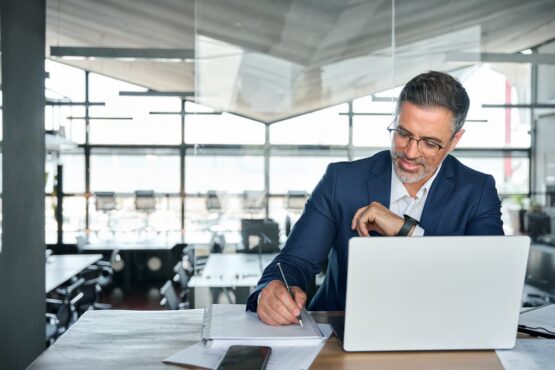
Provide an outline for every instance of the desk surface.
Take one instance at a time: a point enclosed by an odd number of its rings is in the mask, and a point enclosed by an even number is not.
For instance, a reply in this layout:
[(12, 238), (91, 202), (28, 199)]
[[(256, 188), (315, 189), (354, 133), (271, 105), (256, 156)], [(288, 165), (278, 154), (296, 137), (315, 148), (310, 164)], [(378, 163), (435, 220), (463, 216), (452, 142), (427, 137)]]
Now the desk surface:
[(126, 240), (108, 239), (110, 240), (98, 240), (85, 244), (80, 248), (84, 251), (111, 251), (115, 249), (122, 251), (141, 251), (164, 250), (172, 250), (178, 242), (177, 240), (161, 238), (163, 239), (149, 239), (132, 241)]
[(219, 253), (210, 255), (204, 268), (201, 275), (193, 276), (189, 282), (189, 287), (255, 287), (262, 275), (263, 269), (274, 259), (277, 254), (256, 254), (234, 253)]
[(48, 257), (45, 267), (45, 292), (48, 293), (68, 280), (80, 272), (88, 266), (103, 258), (101, 254), (89, 254), (87, 255), (52, 255)]
[[(31, 365), (29, 369), (56, 369), (71, 364), (71, 368), (76, 370), (97, 369), (177, 369), (181, 367), (161, 363), (163, 359), (200, 340), (203, 309), (179, 311), (88, 311), (62, 336)], [(344, 353), (332, 335), (310, 369), (443, 369), (504, 369), (494, 351), (452, 351), (406, 352)], [(312, 313), (319, 322), (325, 322), (330, 313)]]

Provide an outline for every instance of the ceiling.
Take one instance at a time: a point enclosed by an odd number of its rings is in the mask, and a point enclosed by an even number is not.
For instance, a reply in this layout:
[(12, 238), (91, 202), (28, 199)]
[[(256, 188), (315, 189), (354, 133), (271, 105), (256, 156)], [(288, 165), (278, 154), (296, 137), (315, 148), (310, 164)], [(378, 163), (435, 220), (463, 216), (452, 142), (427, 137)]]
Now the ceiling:
[[(512, 1), (508, 0), (471, 0), (447, 2), (443, 0), (396, 0), (394, 12), (395, 49), (392, 54), (392, 1), (337, 0), (144, 0), (47, 0), (47, 52), (50, 57), (50, 46), (109, 48), (110, 56), (83, 59), (51, 58), (61, 62), (159, 91), (195, 93), (191, 100), (268, 123), (274, 122), (391, 88), (426, 70), (453, 70), (465, 64), (445, 61), (452, 53), (513, 53), (555, 39), (555, 0)], [(181, 59), (149, 57), (151, 49), (162, 49), (169, 53), (183, 51), (194, 51), (194, 58)], [(129, 49), (138, 53), (145, 50), (142, 57), (133, 58), (125, 57)]]

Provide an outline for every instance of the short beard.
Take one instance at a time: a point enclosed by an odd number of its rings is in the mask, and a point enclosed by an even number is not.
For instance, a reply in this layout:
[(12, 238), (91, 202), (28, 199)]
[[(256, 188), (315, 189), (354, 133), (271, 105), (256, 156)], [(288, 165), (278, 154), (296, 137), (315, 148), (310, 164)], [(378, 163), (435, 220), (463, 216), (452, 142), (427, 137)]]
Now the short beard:
[(394, 166), (395, 172), (398, 177), (403, 183), (408, 184), (416, 183), (426, 178), (432, 171), (427, 162), (423, 158), (419, 158), (414, 160), (410, 160), (411, 162), (420, 164), (422, 166), (421, 170), (416, 173), (410, 173), (403, 170), (395, 159), (399, 158), (401, 159), (408, 160), (404, 152), (403, 151), (395, 152), (393, 148), (391, 150), (391, 156)]

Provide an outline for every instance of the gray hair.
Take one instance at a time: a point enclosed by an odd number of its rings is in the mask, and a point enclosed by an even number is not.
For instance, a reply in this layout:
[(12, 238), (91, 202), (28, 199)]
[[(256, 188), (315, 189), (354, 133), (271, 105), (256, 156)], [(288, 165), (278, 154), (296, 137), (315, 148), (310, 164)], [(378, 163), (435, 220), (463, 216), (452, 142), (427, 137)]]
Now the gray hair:
[(470, 101), (467, 92), (458, 80), (446, 73), (434, 71), (430, 71), (419, 75), (410, 80), (404, 87), (399, 96), (395, 115), (399, 115), (400, 108), (403, 102), (407, 101), (422, 107), (442, 107), (452, 112), (454, 117), (453, 122), (453, 133), (455, 133), (463, 127), (469, 109)]

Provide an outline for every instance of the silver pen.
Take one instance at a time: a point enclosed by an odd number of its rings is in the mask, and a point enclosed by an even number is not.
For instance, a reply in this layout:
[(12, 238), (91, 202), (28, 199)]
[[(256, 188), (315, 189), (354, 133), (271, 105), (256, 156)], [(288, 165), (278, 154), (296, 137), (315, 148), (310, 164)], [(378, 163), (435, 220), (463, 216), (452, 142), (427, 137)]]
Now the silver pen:
[[(291, 296), (294, 301), (295, 301), (294, 295), (290, 288), (290, 287), (287, 281), (284, 273), (280, 264), (280, 262), (278, 262), (277, 265), (279, 269), (285, 286), (287, 290)], [(300, 314), (297, 317), (298, 320), (301, 327), (303, 327), (303, 323)]]

